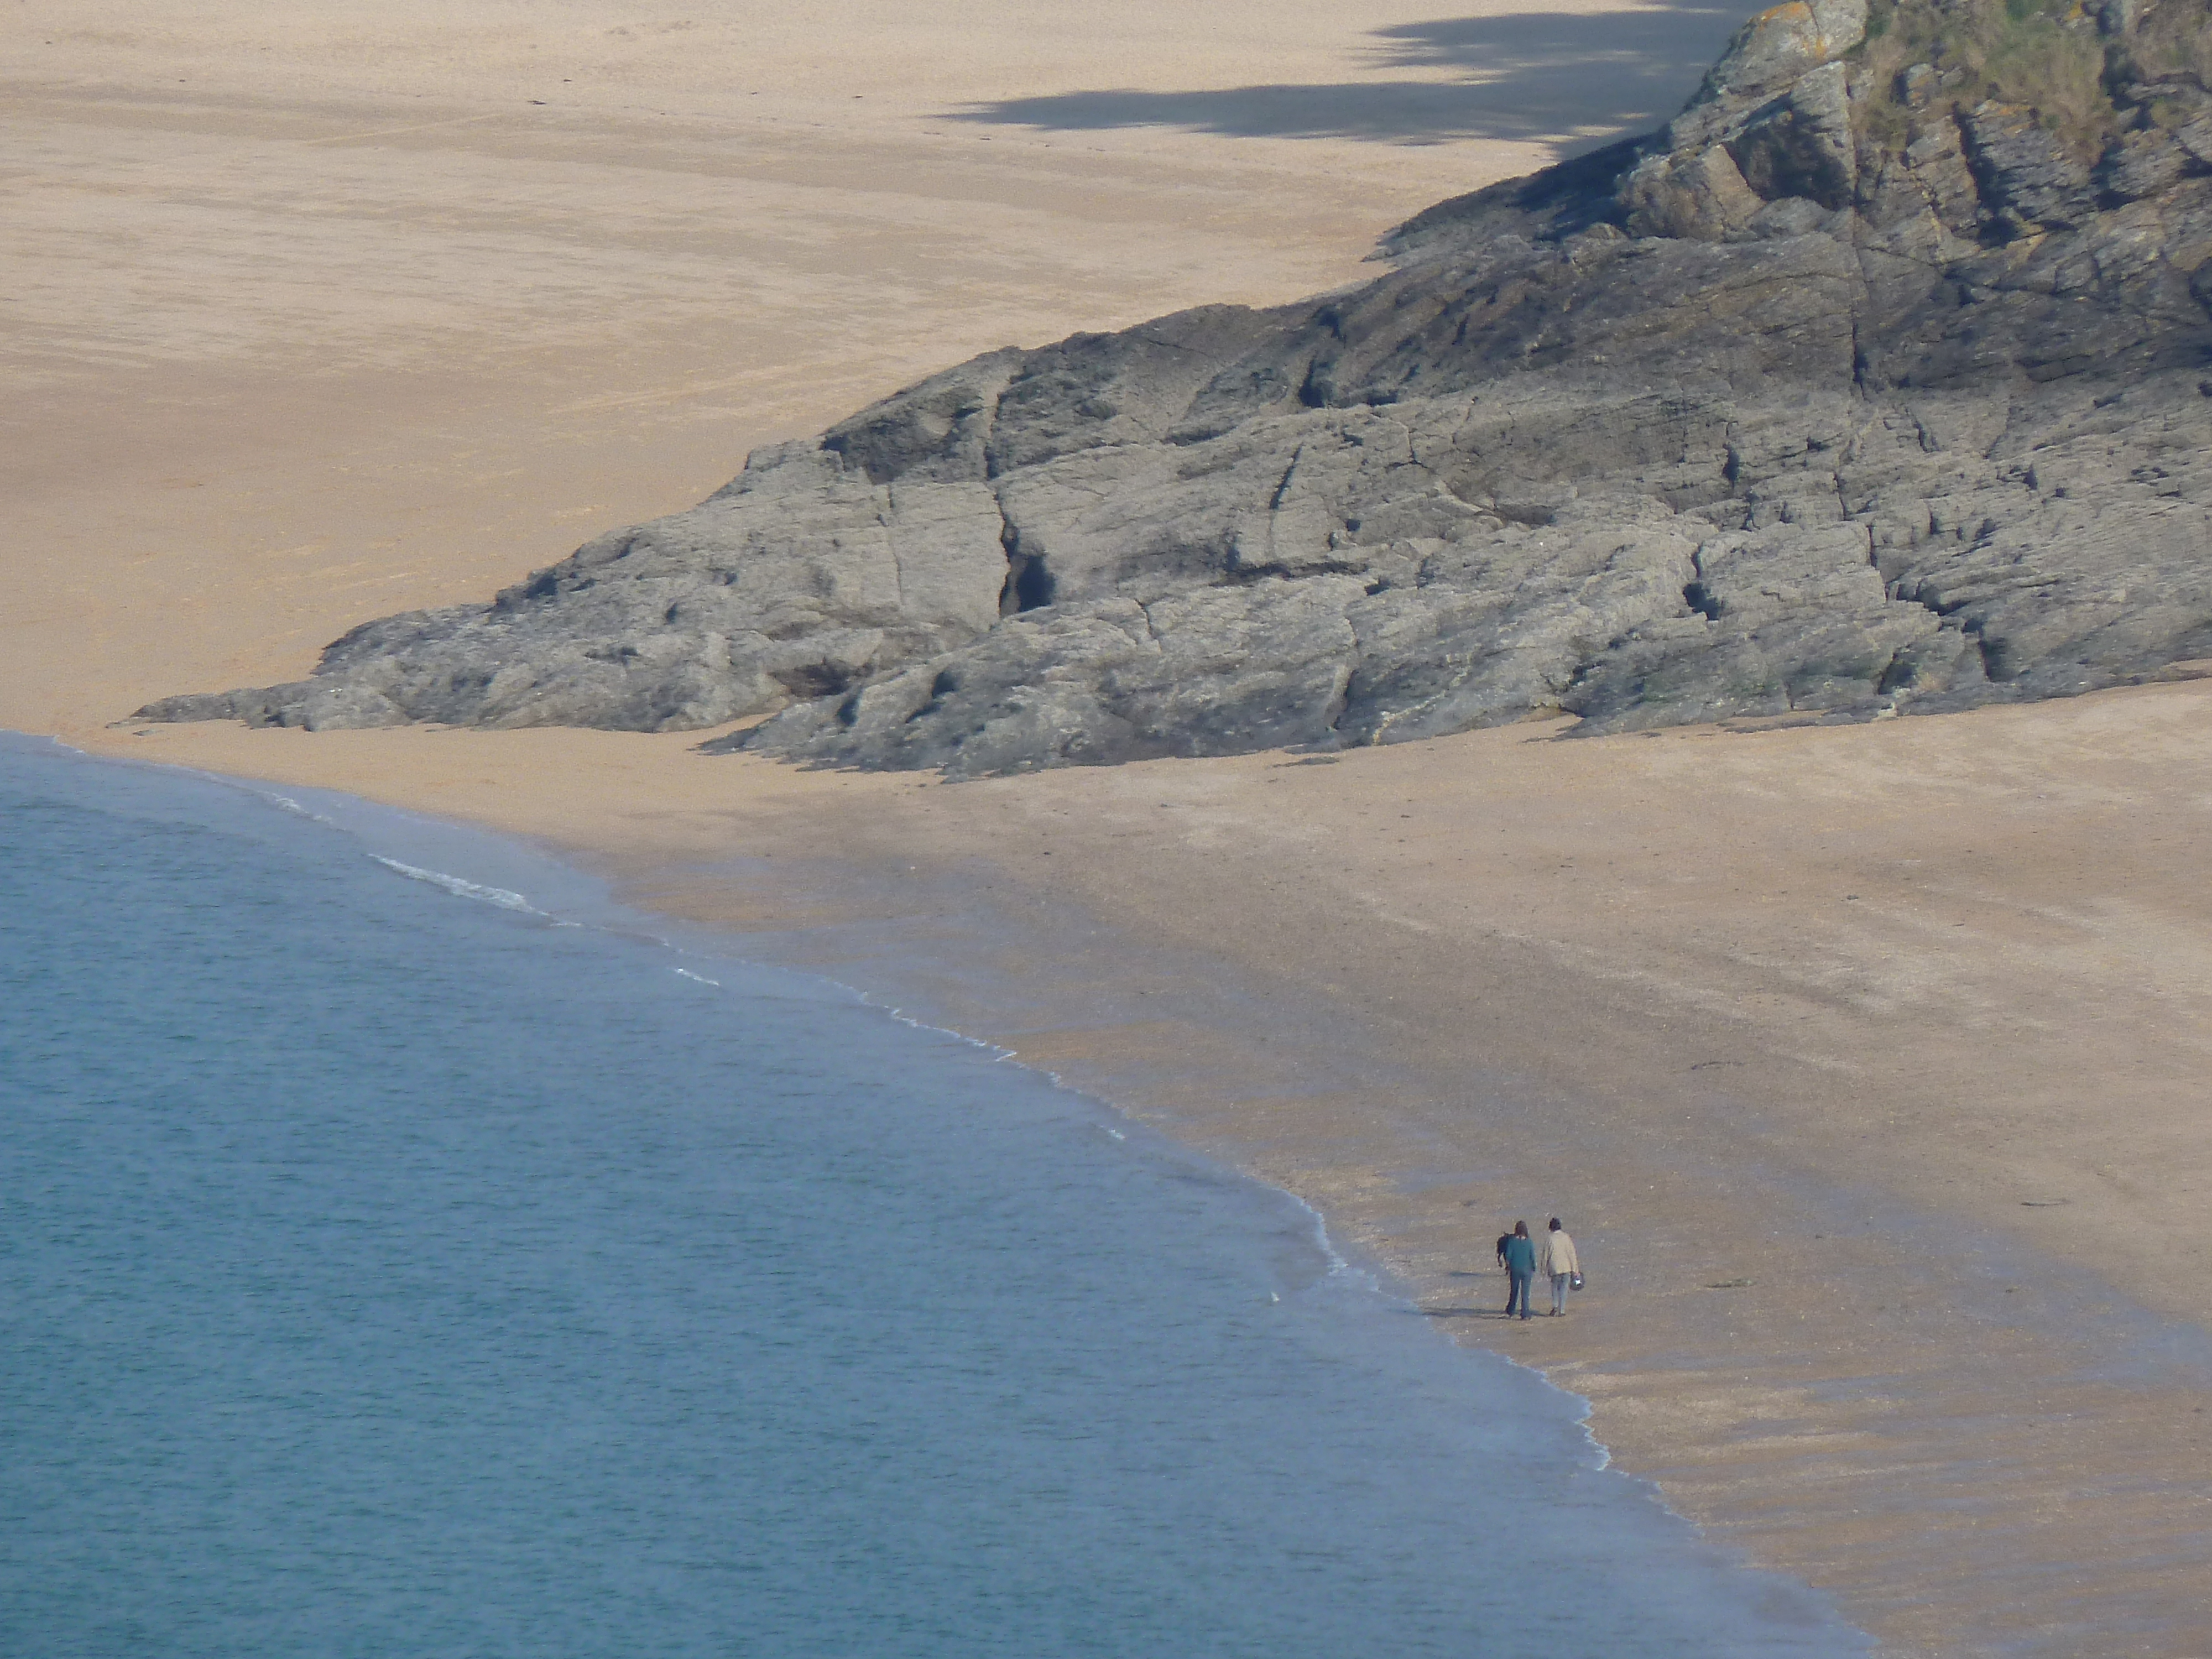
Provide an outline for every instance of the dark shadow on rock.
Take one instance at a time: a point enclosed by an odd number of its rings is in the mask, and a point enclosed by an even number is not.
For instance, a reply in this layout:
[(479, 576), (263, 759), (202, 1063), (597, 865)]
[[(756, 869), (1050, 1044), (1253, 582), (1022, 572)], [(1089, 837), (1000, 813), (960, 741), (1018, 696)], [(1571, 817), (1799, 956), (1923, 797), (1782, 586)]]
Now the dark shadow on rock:
[(1378, 68), (1456, 70), (1465, 79), (1255, 86), (1185, 91), (1091, 90), (971, 106), (949, 118), (1065, 131), (1167, 125), (1232, 137), (1334, 137), (1411, 144), (1473, 138), (1546, 142), (1575, 149), (1656, 126), (1677, 112), (1751, 6), (1710, 3), (1655, 6), (1603, 14), (1524, 12), (1397, 26), (1376, 32)]

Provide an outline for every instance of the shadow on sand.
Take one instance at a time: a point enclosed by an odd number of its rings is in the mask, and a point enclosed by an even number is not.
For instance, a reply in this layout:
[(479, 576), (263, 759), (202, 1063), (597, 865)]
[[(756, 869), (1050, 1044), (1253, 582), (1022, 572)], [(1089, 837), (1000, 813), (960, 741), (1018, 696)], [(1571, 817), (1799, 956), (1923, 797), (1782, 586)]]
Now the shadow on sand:
[(1493, 1306), (1479, 1307), (1458, 1306), (1437, 1308), (1420, 1308), (1409, 1310), (1417, 1316), (1430, 1319), (1503, 1319), (1520, 1316), (1506, 1315), (1500, 1308)]
[(1752, 5), (1706, 1), (1595, 14), (1530, 11), (1397, 26), (1376, 32), (1377, 69), (1455, 70), (1462, 78), (1255, 86), (1190, 91), (1091, 90), (970, 106), (949, 118), (1072, 132), (1158, 125), (1233, 137), (1337, 137), (1407, 145), (1472, 138), (1544, 142), (1575, 150), (1656, 126), (1679, 110)]

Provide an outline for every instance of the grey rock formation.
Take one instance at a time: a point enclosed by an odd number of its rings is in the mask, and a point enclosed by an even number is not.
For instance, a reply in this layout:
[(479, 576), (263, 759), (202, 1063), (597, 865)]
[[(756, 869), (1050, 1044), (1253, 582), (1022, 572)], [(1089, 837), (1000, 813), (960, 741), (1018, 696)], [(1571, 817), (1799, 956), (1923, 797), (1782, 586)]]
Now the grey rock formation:
[[(1936, 60), (1889, 71), (1862, 48), (1863, 3), (1784, 4), (1753, 20), (1666, 132), (1431, 209), (1390, 239), (1394, 270), (1362, 288), (1272, 313), (1216, 307), (957, 366), (805, 441), (755, 453), (734, 483), (690, 512), (603, 537), (484, 605), (388, 617), (348, 634), (299, 684), (165, 700), (137, 716), (327, 726), (427, 721), (673, 730), (772, 716), (720, 744), (819, 763), (982, 773), (1150, 757), (1400, 740), (1565, 712), (1594, 732), (1759, 714), (1852, 719), (2081, 692), (2212, 652), (2212, 100), (2190, 76), (2122, 85), (2099, 148)], [(2124, 45), (2136, 11), (2114, 3), (2080, 26)]]

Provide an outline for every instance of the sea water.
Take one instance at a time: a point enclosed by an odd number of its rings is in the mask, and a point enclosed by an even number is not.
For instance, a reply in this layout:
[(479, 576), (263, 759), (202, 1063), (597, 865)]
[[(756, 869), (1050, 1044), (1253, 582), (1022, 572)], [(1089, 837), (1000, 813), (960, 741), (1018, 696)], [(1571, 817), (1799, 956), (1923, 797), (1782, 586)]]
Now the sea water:
[(1571, 1399), (1496, 1358), (1461, 1351), (1334, 1251), (1310, 1213), (954, 1035), (912, 1028), (836, 986), (678, 949), (524, 849), (388, 813), (337, 814), (221, 780), (88, 761), (24, 738), (0, 749), (0, 1644), (9, 1656), (1741, 1656), (1858, 1654), (1865, 1644), (1808, 1590), (1723, 1559), (1638, 1484), (1606, 1469)]

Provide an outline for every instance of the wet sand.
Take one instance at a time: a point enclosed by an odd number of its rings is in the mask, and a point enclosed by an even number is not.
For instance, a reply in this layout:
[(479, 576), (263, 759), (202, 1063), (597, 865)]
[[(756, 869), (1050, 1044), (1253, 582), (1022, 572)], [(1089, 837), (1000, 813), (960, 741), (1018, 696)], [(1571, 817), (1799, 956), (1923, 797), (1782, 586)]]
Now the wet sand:
[[(0, 62), (16, 168), (3, 266), (10, 585), (0, 608), (0, 723), (113, 753), (339, 789), (536, 837), (612, 876), (625, 895), (993, 1039), (1302, 1194), (1407, 1282), (1439, 1326), (1528, 1360), (1593, 1400), (1597, 1435), (1718, 1536), (1826, 1587), (1897, 1653), (2210, 1654), (2212, 1141), (2204, 1084), (2212, 1024), (2212, 690), (2188, 683), (1936, 720), (1559, 742), (1539, 726), (1328, 758), (1263, 756), (966, 784), (819, 773), (692, 754), (692, 736), (109, 727), (152, 696), (295, 677), (346, 626), (397, 608), (478, 598), (605, 526), (689, 504), (727, 477), (748, 446), (799, 434), (963, 354), (1225, 298), (1263, 302), (1355, 279), (1375, 234), (1432, 199), (1536, 163), (1644, 101), (1677, 101), (1733, 20), (1700, 12), (1439, 19), (1382, 5), (1185, 16), (1160, 6), (1070, 21), (1006, 7), (696, 17), (671, 5), (405, 8), (372, 33), (317, 9), (26, 4)], [(1489, 1243), (1504, 1222), (1560, 1212), (1582, 1242), (1593, 1280), (1565, 1321), (1505, 1325)], [(1677, 84), (1559, 72), (1602, 38), (1677, 59)]]

